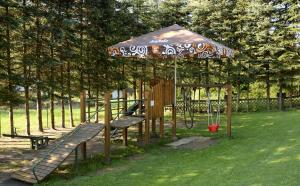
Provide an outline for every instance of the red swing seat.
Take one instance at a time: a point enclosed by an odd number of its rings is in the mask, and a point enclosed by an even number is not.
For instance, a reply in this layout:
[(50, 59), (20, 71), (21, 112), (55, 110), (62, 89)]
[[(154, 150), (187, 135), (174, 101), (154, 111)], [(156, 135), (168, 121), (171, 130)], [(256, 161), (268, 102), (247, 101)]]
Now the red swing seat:
[(208, 127), (209, 132), (213, 133), (217, 133), (220, 125), (217, 123), (211, 123), (213, 124), (209, 124)]

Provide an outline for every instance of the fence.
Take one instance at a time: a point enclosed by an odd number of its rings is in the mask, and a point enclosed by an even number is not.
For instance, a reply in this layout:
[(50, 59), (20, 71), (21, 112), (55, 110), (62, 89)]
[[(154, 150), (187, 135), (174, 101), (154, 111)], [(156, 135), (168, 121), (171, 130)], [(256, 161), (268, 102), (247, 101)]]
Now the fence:
[[(233, 98), (233, 105), (232, 107), (234, 112), (249, 112), (268, 111), (275, 111), (279, 110), (279, 99), (277, 98), (270, 98), (269, 102), (267, 98), (259, 98), (255, 99), (240, 99), (238, 104), (237, 100)], [(295, 96), (291, 97), (287, 97), (283, 98), (282, 103), (282, 107), (283, 109), (300, 108), (300, 96)], [(192, 109), (196, 112), (202, 113), (207, 112), (207, 101), (205, 100), (192, 100)], [(184, 111), (183, 110), (183, 100), (178, 100), (177, 103), (177, 110), (180, 112)], [(211, 100), (212, 109), (213, 111), (217, 110), (218, 106), (218, 100)], [(225, 100), (221, 100), (220, 108), (221, 112), (225, 112), (226, 104)]]

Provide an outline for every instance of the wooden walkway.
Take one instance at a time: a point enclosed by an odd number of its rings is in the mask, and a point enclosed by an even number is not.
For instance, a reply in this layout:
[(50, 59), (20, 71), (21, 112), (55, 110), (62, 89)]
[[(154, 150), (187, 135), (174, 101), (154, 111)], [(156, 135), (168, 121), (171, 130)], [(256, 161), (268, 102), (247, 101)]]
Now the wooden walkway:
[(140, 123), (146, 119), (143, 117), (126, 116), (124, 117), (122, 117), (117, 120), (111, 122), (111, 126), (117, 128), (127, 128), (131, 126), (136, 125)]
[(33, 162), (31, 166), (23, 168), (13, 174), (12, 177), (19, 180), (30, 183), (36, 183), (43, 180), (55, 170), (58, 166), (62, 164), (67, 157), (82, 143), (87, 141), (91, 139), (97, 135), (100, 131), (104, 129), (104, 124), (99, 124), (90, 123), (84, 124), (78, 126), (71, 132), (59, 139), (58, 140), (55, 145), (52, 145), (47, 152), (41, 152), (40, 158)]

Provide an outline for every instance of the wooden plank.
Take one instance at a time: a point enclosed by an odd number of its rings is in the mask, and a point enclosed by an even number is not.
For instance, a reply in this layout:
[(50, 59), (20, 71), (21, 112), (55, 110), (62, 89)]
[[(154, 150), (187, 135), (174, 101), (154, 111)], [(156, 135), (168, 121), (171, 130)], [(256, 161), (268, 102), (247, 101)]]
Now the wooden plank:
[[(49, 173), (49, 171), (36, 170), (35, 173), (40, 180), (41, 177), (41, 179), (48, 175)], [(22, 174), (26, 174), (30, 175), (34, 177), (33, 170), (19, 170), (21, 171), (17, 171), (17, 173)]]
[[(29, 179), (36, 180), (35, 177), (31, 171), (30, 175), (29, 173), (19, 172), (20, 171), (16, 172), (15, 171), (14, 175), (17, 175), (24, 178)], [(37, 177), (39, 180), (45, 178), (42, 176), (37, 176)]]
[(41, 167), (42, 170), (42, 168), (47, 169), (52, 169), (54, 170), (59, 167), (56, 165), (49, 164), (43, 163), (40, 164), (35, 167)]
[(111, 126), (118, 128), (126, 128), (131, 126), (136, 125), (143, 121), (144, 120), (145, 120), (144, 118), (140, 117), (132, 117), (126, 116), (128, 117), (123, 117), (118, 120), (113, 121), (111, 124)]
[(54, 171), (56, 168), (46, 166), (42, 165), (38, 165), (36, 168), (36, 170), (42, 170), (50, 172)]
[(44, 161), (40, 162), (38, 166), (40, 165), (54, 168), (57, 168), (59, 164), (58, 162), (53, 163), (51, 162)]

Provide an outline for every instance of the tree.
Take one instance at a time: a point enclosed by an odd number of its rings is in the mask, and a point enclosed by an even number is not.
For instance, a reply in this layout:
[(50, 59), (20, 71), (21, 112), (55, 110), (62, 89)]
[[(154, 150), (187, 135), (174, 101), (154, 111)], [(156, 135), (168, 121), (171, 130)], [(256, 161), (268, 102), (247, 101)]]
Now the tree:
[(18, 75), (15, 68), (17, 63), (15, 59), (12, 54), (14, 46), (14, 42), (16, 38), (16, 33), (15, 31), (19, 23), (16, 16), (17, 4), (14, 0), (4, 1), (0, 1), (0, 19), (2, 19), (0, 32), (1, 42), (1, 46), (0, 50), (2, 51), (0, 56), (1, 66), (0, 64), (1, 80), (1, 87), (0, 91), (1, 99), (4, 104), (8, 105), (9, 111), (9, 117), (10, 129), (11, 135), (14, 135), (14, 106), (20, 103), (19, 94), (18, 96), (16, 86), (18, 83)]

